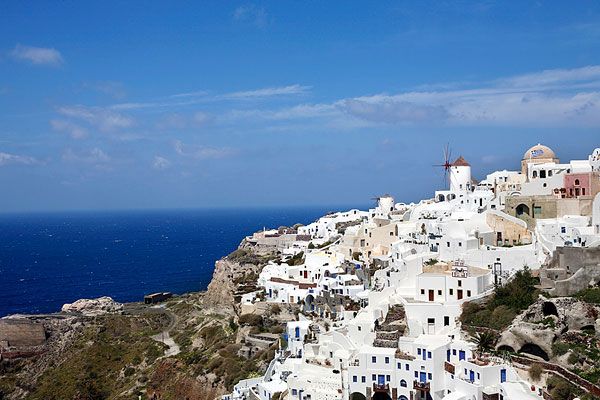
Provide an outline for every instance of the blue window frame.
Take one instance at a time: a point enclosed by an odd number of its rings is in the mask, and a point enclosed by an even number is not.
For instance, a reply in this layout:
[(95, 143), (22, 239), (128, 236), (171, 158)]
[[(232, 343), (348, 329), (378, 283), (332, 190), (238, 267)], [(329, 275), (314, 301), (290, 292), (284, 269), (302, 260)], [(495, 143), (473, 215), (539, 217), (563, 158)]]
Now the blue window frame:
[(501, 383), (506, 382), (506, 369), (501, 369), (500, 374), (500, 381)]
[(446, 358), (449, 363), (450, 361), (451, 352), (449, 348), (447, 351), (446, 357), (447, 356)]
[(405, 364), (405, 368), (408, 372), (410, 368), (409, 364)]
[(418, 355), (421, 355), (421, 350), (419, 347), (417, 350)]
[(296, 396), (297, 394), (297, 389), (292, 389), (292, 395)]
[(358, 382), (358, 377), (357, 376), (353, 376), (353, 382), (356, 383)]
[(372, 363), (376, 363), (376, 356), (372, 356)]
[(466, 356), (465, 351), (461, 350), (459, 352), (459, 360), (465, 360)]
[(385, 364), (389, 364), (390, 362), (390, 358), (389, 357), (385, 357)]
[(400, 369), (401, 369), (401, 364), (399, 361), (397, 364), (397, 368)]
[(420, 382), (425, 383), (427, 382), (427, 376), (426, 372), (420, 372), (419, 379)]
[(376, 379), (376, 374), (372, 374), (372, 381), (376, 381), (377, 377)]
[(386, 375), (386, 382), (389, 382), (391, 377), (389, 376), (391, 375)]
[(456, 354), (456, 349), (453, 349), (452, 352), (453, 356), (456, 356), (457, 352)]
[(414, 373), (414, 377), (417, 378), (418, 378), (418, 371), (415, 371)]
[(427, 352), (427, 356), (430, 360), (432, 356), (431, 352)]
[(366, 383), (366, 376), (362, 376), (361, 378), (361, 382), (364, 383)]

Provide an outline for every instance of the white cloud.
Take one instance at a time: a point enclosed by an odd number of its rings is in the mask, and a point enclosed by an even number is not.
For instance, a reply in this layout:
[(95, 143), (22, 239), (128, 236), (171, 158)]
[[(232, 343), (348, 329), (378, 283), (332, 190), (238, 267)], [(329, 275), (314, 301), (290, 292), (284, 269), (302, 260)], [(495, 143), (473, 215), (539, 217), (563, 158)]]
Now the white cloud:
[(37, 164), (38, 160), (32, 157), (2, 152), (0, 152), (0, 166), (3, 166), (11, 164), (17, 164), (30, 165)]
[(87, 151), (75, 152), (70, 148), (66, 149), (62, 156), (63, 161), (91, 164), (103, 164), (111, 162), (111, 157), (102, 150), (96, 147), (92, 149)]
[(62, 132), (66, 133), (74, 139), (78, 139), (85, 138), (88, 134), (86, 129), (72, 122), (60, 119), (54, 119), (49, 122), (55, 131)]
[(176, 153), (182, 156), (189, 157), (197, 159), (218, 159), (227, 157), (232, 155), (236, 152), (232, 149), (223, 147), (221, 148), (199, 145), (188, 145), (179, 140), (175, 140), (173, 144)]
[(268, 15), (265, 9), (261, 7), (258, 7), (254, 4), (238, 6), (234, 11), (233, 16), (233, 20), (243, 22), (248, 22), (254, 25), (259, 28), (263, 28), (266, 27), (269, 21), (268, 19)]
[(78, 105), (76, 106), (69, 106), (59, 107), (58, 112), (62, 115), (68, 117), (85, 121), (88, 123), (97, 127), (101, 130), (106, 132), (124, 128), (128, 128), (134, 125), (134, 120), (130, 117), (114, 111), (99, 107), (89, 107)]
[(100, 93), (105, 94), (116, 99), (121, 99), (126, 97), (126, 92), (123, 84), (119, 82), (109, 81), (102, 82), (92, 82), (84, 83), (84, 87), (95, 91)]
[(259, 98), (279, 96), (290, 95), (295, 95), (304, 94), (310, 91), (311, 87), (297, 84), (281, 87), (272, 87), (264, 88), (248, 91), (242, 91), (225, 94), (220, 96), (221, 98), (226, 99), (254, 99)]
[(155, 156), (153, 160), (152, 166), (154, 169), (161, 170), (167, 169), (170, 165), (171, 164), (169, 160), (161, 156)]
[(16, 60), (26, 62), (37, 65), (59, 66), (64, 62), (63, 58), (60, 52), (53, 48), (47, 48), (28, 46), (17, 44), (15, 48), (10, 53), (11, 57)]

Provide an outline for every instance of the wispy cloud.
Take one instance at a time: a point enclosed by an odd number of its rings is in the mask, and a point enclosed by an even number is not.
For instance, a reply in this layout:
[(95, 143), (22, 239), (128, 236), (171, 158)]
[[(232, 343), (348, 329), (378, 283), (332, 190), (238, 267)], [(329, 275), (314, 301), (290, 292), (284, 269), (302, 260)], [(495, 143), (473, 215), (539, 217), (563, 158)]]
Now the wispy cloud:
[(227, 99), (253, 99), (260, 98), (281, 96), (306, 94), (312, 88), (309, 86), (305, 86), (297, 84), (280, 87), (271, 87), (248, 91), (242, 91), (229, 93), (220, 96), (220, 98)]
[(259, 28), (264, 28), (268, 25), (269, 21), (268, 15), (266, 11), (263, 7), (259, 7), (253, 4), (238, 6), (233, 13), (233, 20), (240, 22), (246, 22), (251, 24)]
[(130, 127), (134, 125), (135, 123), (134, 119), (130, 117), (108, 109), (99, 107), (90, 107), (79, 105), (75, 106), (66, 106), (58, 108), (58, 113), (66, 117), (84, 121), (92, 125), (97, 127), (101, 130), (107, 132)]
[(54, 119), (49, 122), (51, 126), (55, 131), (67, 133), (71, 138), (76, 139), (80, 139), (85, 138), (88, 134), (86, 129), (72, 122), (60, 119)]
[(152, 163), (152, 167), (157, 170), (164, 170), (168, 168), (171, 164), (169, 160), (164, 157), (160, 156), (156, 155), (158, 156), (155, 156)]
[(11, 57), (16, 60), (26, 62), (37, 65), (60, 66), (64, 61), (60, 52), (53, 48), (48, 48), (28, 46), (17, 44), (15, 48), (10, 53)]
[(174, 148), (176, 153), (182, 156), (189, 157), (202, 160), (207, 159), (219, 159), (227, 157), (233, 155), (235, 152), (235, 150), (230, 148), (224, 147), (215, 147), (199, 145), (191, 145), (185, 144), (179, 140), (175, 140), (173, 143)]
[(20, 155), (3, 152), (0, 152), (0, 166), (4, 166), (12, 164), (16, 164), (29, 165), (38, 164), (39, 162), (37, 159), (29, 156)]
[(62, 158), (64, 161), (91, 164), (103, 164), (107, 163), (111, 161), (111, 157), (102, 150), (96, 147), (90, 150), (77, 152), (69, 148), (64, 151)]

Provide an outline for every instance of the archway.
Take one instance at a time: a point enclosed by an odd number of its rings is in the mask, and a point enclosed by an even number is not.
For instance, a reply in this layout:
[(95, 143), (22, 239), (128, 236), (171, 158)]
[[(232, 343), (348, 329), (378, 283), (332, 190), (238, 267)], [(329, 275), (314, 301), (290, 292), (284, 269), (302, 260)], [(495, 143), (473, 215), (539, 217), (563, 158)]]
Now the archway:
[(439, 194), (438, 197), (438, 202), (444, 202), (445, 200), (445, 196), (443, 194)]
[(310, 294), (306, 296), (304, 302), (304, 311), (306, 312), (310, 312), (314, 311), (315, 308), (314, 301), (315, 300), (313, 295), (311, 294)]
[(539, 357), (545, 360), (545, 361), (549, 361), (549, 358), (547, 353), (539, 346), (535, 344), (531, 343), (526, 343), (520, 350), (519, 352), (528, 354)]
[(372, 400), (391, 400), (391, 396), (386, 392), (382, 392), (377, 392), (372, 396)]
[(349, 398), (351, 400), (366, 400), (366, 396), (359, 392), (355, 392), (351, 394)]
[(408, 400), (408, 398), (406, 396), (402, 395), (400, 396), (399, 396), (398, 400)]
[(559, 317), (558, 313), (557, 308), (555, 304), (551, 302), (544, 302), (542, 308), (543, 315), (546, 316), (553, 315)]
[(530, 210), (528, 206), (525, 204), (519, 204), (516, 208), (516, 212), (517, 216), (525, 215), (529, 215), (530, 214)]

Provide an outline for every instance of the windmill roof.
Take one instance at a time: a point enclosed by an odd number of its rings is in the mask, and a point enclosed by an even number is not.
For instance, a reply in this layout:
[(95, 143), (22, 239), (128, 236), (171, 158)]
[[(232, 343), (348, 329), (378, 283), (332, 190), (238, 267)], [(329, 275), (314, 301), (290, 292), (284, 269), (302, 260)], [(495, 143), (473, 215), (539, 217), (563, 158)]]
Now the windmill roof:
[(460, 156), (450, 165), (455, 166), (470, 166), (470, 164), (461, 156)]

